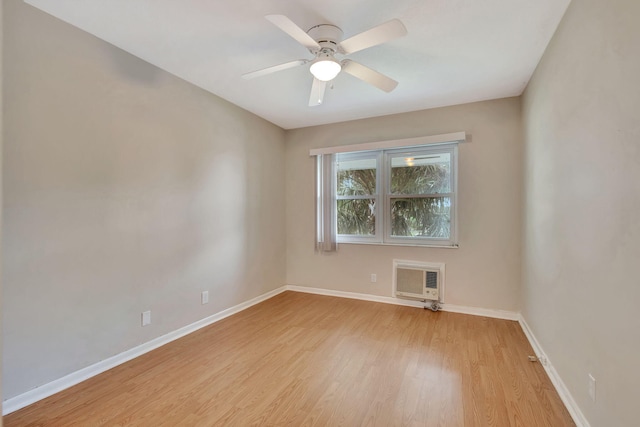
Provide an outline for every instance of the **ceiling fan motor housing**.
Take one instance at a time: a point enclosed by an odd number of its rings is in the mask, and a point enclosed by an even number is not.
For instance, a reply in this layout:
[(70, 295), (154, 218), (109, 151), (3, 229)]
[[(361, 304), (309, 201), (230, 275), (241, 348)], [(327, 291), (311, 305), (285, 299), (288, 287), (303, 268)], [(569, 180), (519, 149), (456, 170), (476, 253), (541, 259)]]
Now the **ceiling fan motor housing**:
[(310, 36), (320, 45), (321, 49), (319, 50), (312, 51), (313, 54), (317, 54), (326, 50), (329, 50), (334, 53), (338, 52), (338, 47), (343, 36), (343, 32), (339, 27), (329, 24), (321, 24), (313, 27), (306, 32)]

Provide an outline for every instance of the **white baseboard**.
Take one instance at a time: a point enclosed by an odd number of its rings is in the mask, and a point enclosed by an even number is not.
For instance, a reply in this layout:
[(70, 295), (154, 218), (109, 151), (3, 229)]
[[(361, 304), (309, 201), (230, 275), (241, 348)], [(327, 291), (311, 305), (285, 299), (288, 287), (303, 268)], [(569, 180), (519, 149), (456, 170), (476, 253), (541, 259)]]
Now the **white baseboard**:
[(463, 306), (448, 304), (442, 304), (442, 310), (450, 312), (480, 316), (494, 318), (507, 320), (518, 321), (519, 313), (510, 311), (493, 309), (488, 309), (484, 308)]
[(41, 400), (117, 366), (142, 355), (204, 327), (212, 324), (275, 296), (285, 291), (286, 287), (284, 286), (222, 311), (133, 348), (87, 367), (79, 370), (29, 391), (4, 401), (2, 405), (2, 414), (6, 415)]
[[(349, 292), (293, 285), (287, 285), (285, 288), (292, 291), (315, 294), (377, 302), (398, 305), (424, 308), (424, 303), (420, 301), (367, 294)], [(509, 311), (470, 307), (447, 304), (441, 304), (441, 310), (444, 311), (465, 314), (495, 318), (515, 321), (519, 320), (519, 313)]]
[(590, 427), (589, 423), (577, 404), (556, 370), (541, 346), (522, 315), (520, 313), (518, 320), (520, 325), (531, 345), (535, 353), (555, 388), (577, 427)]

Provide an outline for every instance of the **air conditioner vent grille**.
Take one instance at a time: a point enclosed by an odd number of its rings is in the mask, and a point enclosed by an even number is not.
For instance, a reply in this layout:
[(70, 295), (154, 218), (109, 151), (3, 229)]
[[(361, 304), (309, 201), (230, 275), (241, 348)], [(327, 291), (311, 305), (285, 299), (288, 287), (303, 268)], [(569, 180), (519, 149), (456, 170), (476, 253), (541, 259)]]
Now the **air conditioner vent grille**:
[(438, 272), (432, 271), (426, 271), (426, 287), (430, 289), (437, 289), (438, 287)]
[(405, 293), (412, 294), (422, 294), (423, 290), (424, 283), (423, 276), (423, 271), (417, 269), (397, 268), (396, 272), (397, 276), (398, 291)]

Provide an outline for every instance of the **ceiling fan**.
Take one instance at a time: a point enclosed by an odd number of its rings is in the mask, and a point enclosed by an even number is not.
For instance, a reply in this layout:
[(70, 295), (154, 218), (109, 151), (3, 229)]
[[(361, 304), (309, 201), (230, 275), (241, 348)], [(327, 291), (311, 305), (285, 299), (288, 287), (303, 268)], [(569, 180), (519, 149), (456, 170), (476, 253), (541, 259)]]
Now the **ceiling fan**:
[(305, 32), (285, 15), (266, 15), (267, 19), (305, 47), (314, 55), (314, 59), (300, 59), (244, 74), (242, 78), (249, 79), (298, 66), (310, 63), (310, 71), (314, 78), (309, 101), (309, 107), (322, 104), (327, 82), (331, 81), (342, 71), (360, 79), (386, 92), (390, 92), (397, 86), (398, 82), (376, 71), (350, 59), (337, 60), (335, 55), (346, 55), (396, 39), (407, 34), (407, 30), (400, 20), (393, 19), (342, 41), (343, 32), (339, 27), (329, 24), (319, 24)]

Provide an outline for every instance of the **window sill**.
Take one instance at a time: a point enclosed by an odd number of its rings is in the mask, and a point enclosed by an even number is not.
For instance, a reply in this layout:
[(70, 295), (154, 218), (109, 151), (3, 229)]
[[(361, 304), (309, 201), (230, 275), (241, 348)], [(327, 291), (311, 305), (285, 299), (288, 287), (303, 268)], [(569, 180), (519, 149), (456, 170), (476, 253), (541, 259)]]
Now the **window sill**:
[(337, 246), (344, 245), (358, 245), (381, 246), (391, 246), (410, 247), (425, 248), (448, 249), (459, 249), (459, 244), (451, 245), (422, 244), (400, 243), (393, 243), (371, 242), (337, 242)]

